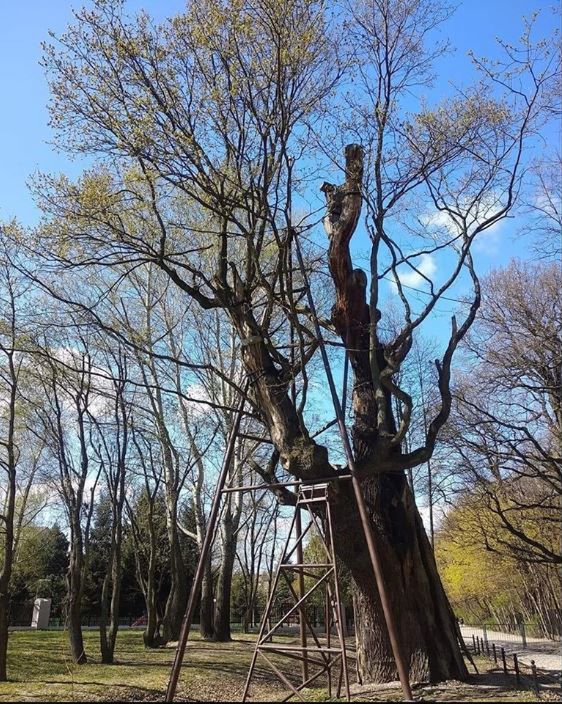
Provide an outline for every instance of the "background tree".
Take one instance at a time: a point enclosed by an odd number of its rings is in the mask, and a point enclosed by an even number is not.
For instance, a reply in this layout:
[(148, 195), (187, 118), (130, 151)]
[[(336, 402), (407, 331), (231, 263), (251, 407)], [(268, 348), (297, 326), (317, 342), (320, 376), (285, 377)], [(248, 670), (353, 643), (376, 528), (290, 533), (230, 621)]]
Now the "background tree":
[(457, 461), (453, 463), (453, 473), (470, 489), (481, 497), (482, 506), (495, 515), (502, 530), (487, 530), (483, 536), (489, 549), (501, 552), (509, 552), (526, 562), (560, 564), (562, 557), (558, 536), (561, 528), (560, 499), (562, 492), (562, 279), (558, 264), (539, 263), (532, 264), (513, 261), (507, 268), (489, 273), (484, 282), (484, 303), (467, 345), (473, 366), (455, 392), (455, 411), (450, 436), (450, 443)]
[(56, 348), (51, 345), (44, 346), (43, 364), (35, 369), (41, 373), (35, 378), (43, 393), (44, 404), (36, 408), (39, 435), (45, 440), (52, 464), (50, 479), (62, 502), (69, 528), (70, 556), (67, 577), (67, 609), (66, 618), (72, 655), (76, 663), (82, 664), (86, 662), (82, 633), (81, 614), (83, 583), (86, 566), (91, 519), (94, 506), (94, 494), (100, 470), (92, 460), (93, 450), (91, 442), (92, 425), (89, 414), (94, 413), (95, 391), (93, 386), (94, 364), (87, 340), (83, 338), (81, 348), (68, 347), (68, 340), (62, 340), (62, 345)]
[(123, 525), (129, 443), (129, 429), (131, 410), (131, 402), (128, 396), (128, 359), (123, 348), (105, 350), (104, 361), (111, 378), (107, 401), (108, 408), (102, 417), (93, 416), (92, 420), (97, 431), (94, 443), (111, 508), (111, 518), (109, 535), (110, 546), (101, 596), (100, 642), (102, 662), (112, 664), (119, 622), (122, 570)]
[(524, 208), (531, 217), (530, 224), (526, 226), (524, 231), (527, 235), (531, 233), (535, 236), (532, 247), (536, 257), (556, 262), (562, 257), (562, 183), (560, 175), (562, 171), (562, 157), (559, 152), (541, 159), (533, 167), (533, 179), (531, 191)]
[(39, 597), (52, 599), (51, 616), (62, 615), (61, 606), (64, 600), (66, 588), (65, 583), (65, 578), (68, 567), (68, 540), (58, 525), (45, 526), (32, 523), (23, 528), (17, 550), (12, 579), (11, 594), (13, 600), (17, 602), (28, 601)]
[(40, 458), (43, 443), (38, 443), (35, 448), (29, 446), (30, 434), (29, 408), (26, 398), (29, 387), (29, 369), (32, 347), (30, 337), (30, 317), (28, 311), (32, 296), (32, 283), (22, 275), (14, 264), (20, 253), (9, 237), (9, 230), (16, 231), (17, 227), (13, 225), (0, 227), (0, 475), (3, 479), (0, 483), (0, 681), (7, 681), (8, 618), (9, 614), (11, 582), (20, 534), (25, 522), (32, 485)]
[(457, 616), (463, 618), (466, 623), (489, 623), (503, 631), (518, 630), (518, 624), (523, 621), (528, 634), (557, 639), (561, 631), (560, 614), (560, 600), (561, 588), (559, 571), (553, 564), (528, 562), (522, 556), (509, 550), (489, 549), (485, 535), (492, 536), (497, 534), (507, 542), (510, 537), (496, 515), (488, 509), (478, 491), (472, 493), (466, 492), (446, 514), (437, 532), (436, 555), (444, 583)]

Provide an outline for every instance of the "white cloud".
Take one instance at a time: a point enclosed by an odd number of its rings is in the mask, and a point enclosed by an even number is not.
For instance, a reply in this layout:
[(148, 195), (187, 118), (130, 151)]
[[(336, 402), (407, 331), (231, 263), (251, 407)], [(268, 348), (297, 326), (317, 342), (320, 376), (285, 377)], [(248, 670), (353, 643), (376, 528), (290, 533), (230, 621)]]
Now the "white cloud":
[[(492, 194), (486, 196), (472, 204), (466, 204), (466, 212), (462, 213), (466, 216), (468, 233), (472, 232), (501, 209), (503, 205), (501, 199)], [(437, 211), (424, 213), (419, 218), (422, 225), (428, 229), (433, 236), (443, 233), (448, 237), (458, 237), (461, 233), (461, 229), (455, 218), (445, 211)], [(499, 220), (477, 235), (474, 241), (474, 249), (489, 255), (496, 254), (499, 250), (501, 236), (500, 229), (504, 220)], [(460, 207), (465, 210), (461, 202)]]
[(209, 412), (209, 403), (213, 402), (207, 390), (203, 384), (199, 383), (192, 383), (185, 389), (184, 393), (188, 398), (184, 401), (189, 413), (193, 419), (197, 418), (199, 419), (205, 417)]
[(425, 227), (433, 229), (446, 230), (449, 235), (455, 236), (459, 234), (460, 230), (452, 217), (446, 211), (434, 211), (436, 212), (427, 213), (420, 215), (420, 221)]
[[(409, 287), (416, 288), (427, 284), (425, 277), (431, 279), (437, 270), (437, 266), (432, 255), (428, 254), (424, 254), (419, 257), (414, 258), (411, 262), (415, 269), (408, 266), (401, 266), (398, 270), (398, 277), (402, 285)], [(392, 289), (396, 294), (397, 290), (396, 283), (392, 280), (391, 285)]]

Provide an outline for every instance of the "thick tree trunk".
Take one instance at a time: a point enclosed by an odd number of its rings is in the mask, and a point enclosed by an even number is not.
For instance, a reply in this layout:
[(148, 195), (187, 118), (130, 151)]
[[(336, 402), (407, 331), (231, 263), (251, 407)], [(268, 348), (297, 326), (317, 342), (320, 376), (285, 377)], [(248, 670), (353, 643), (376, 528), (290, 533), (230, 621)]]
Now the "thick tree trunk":
[[(402, 651), (409, 664), (411, 681), (437, 681), (466, 678), (468, 674), (458, 644), (456, 622), (440, 580), (431, 548), (404, 474), (380, 474), (364, 482), (363, 488), (371, 517), (375, 537), (381, 556), (385, 581), (399, 632)], [(354, 504), (350, 486), (344, 488), (334, 507), (334, 535), (337, 554), (350, 569), (354, 582), (354, 602), (359, 676), (363, 682), (386, 682), (398, 679), (396, 668), (366, 546), (356, 512), (350, 509)]]
[[(424, 461), (430, 456), (437, 432), (447, 416), (446, 408), (430, 426), (426, 447), (418, 453), (401, 454), (400, 441), (392, 413), (392, 393), (401, 394), (392, 381), (411, 345), (411, 336), (405, 338), (389, 361), (385, 345), (378, 339), (377, 330), (380, 312), (366, 303), (367, 278), (362, 270), (354, 268), (348, 246), (360, 216), (363, 157), (361, 146), (349, 145), (346, 149), (346, 180), (342, 186), (324, 185), (322, 189), (327, 197), (327, 214), (323, 222), (330, 240), (329, 264), (336, 291), (336, 301), (332, 311), (332, 321), (347, 349), (353, 374), (353, 422), (351, 433), (357, 476), (361, 478), (375, 539), (378, 545), (391, 607), (397, 625), (403, 656), (410, 662), (411, 679), (436, 681), (466, 678), (468, 674), (460, 651), (456, 622), (438, 575), (432, 551), (402, 468)], [(251, 392), (286, 472), (301, 479), (336, 476), (335, 468), (329, 463), (327, 448), (319, 445), (310, 437), (288, 394), (290, 376), (281, 374), (274, 362), (241, 281), (234, 270), (234, 294), (229, 312), (244, 344), (242, 348), (242, 359), (246, 369), (252, 376)], [(355, 583), (356, 620), (360, 674), (363, 681), (384, 682), (397, 679), (397, 673), (356, 502), (351, 485), (342, 483), (334, 508), (334, 535), (338, 556), (349, 568)], [(440, 376), (442, 399), (447, 398), (447, 375), (444, 371)]]
[(0, 593), (0, 682), (4, 682), (7, 681), (7, 657), (8, 635), (8, 621), (9, 599), (7, 590), (1, 588)]
[(187, 585), (185, 569), (183, 562), (175, 517), (170, 523), (169, 528), (170, 552), (171, 586), (169, 595), (166, 604), (163, 622), (163, 637), (165, 641), (173, 641), (178, 640), (185, 608), (187, 595)]
[(236, 549), (236, 539), (232, 524), (232, 518), (227, 517), (223, 526), (223, 543), (222, 547), (223, 553), (218, 578), (216, 594), (216, 601), (214, 619), (214, 640), (221, 642), (226, 642), (231, 640), (230, 620), (231, 610), (231, 597), (232, 577), (235, 559)]
[(200, 614), (200, 634), (203, 639), (210, 640), (214, 638), (213, 617), (213, 587), (211, 558), (209, 556), (206, 563), (201, 589)]

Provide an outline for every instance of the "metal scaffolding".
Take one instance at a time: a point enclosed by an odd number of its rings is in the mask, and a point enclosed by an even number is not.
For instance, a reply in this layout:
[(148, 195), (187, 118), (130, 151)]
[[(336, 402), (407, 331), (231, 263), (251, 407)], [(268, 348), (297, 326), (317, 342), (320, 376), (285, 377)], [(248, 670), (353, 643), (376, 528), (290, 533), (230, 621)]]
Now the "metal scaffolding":
[[(327, 674), (328, 696), (332, 696), (333, 671), (336, 666), (339, 670), (337, 693), (339, 699), (343, 682), (346, 699), (350, 700), (349, 680), (345, 639), (345, 629), (333, 539), (330, 497), (332, 489), (332, 482), (304, 485), (299, 488), (295, 512), (280, 561), (273, 581), (247, 678), (242, 700), (246, 701), (258, 657), (263, 659), (289, 691), (286, 701), (299, 693), (322, 675)], [(324, 622), (325, 636), (322, 640), (307, 613), (306, 604), (319, 593), (323, 592), (325, 607)], [(315, 530), (324, 554), (321, 562), (304, 561), (303, 540)], [(275, 598), (282, 583), (288, 587), (293, 604), (287, 604), (280, 618), (271, 627), (271, 618), (275, 605)], [(302, 672), (301, 684), (296, 684), (294, 675), (288, 675), (272, 660), (272, 655), (301, 662)], [(298, 614), (299, 644), (285, 640), (274, 642), (274, 636), (283, 635), (284, 626), (293, 616)], [(303, 530), (301, 523), (301, 512), (309, 519)], [(334, 627), (336, 631), (337, 641), (332, 645), (331, 632)], [(305, 592), (305, 576), (312, 582)], [(296, 554), (296, 563), (290, 560)]]

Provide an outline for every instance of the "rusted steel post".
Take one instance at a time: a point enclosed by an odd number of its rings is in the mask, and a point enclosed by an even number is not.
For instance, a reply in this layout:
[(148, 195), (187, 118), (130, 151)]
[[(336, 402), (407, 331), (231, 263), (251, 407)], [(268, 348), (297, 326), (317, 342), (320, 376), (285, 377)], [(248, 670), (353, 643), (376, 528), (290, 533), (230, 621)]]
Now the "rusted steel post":
[[(332, 657), (330, 650), (331, 646), (331, 622), (330, 595), (327, 585), (325, 591), (325, 622), (326, 640), (328, 651), (327, 655), (330, 663), (331, 663)], [(332, 668), (330, 665), (327, 670), (328, 698), (332, 699)]]
[(398, 673), (405, 699), (409, 701), (413, 700), (409, 679), (409, 668), (402, 653), (395, 621), (383, 576), (381, 561), (374, 538), (365, 501), (359, 480), (356, 475), (356, 467), (350, 442), (326, 349), (318, 318), (317, 310), (314, 302), (298, 237), (295, 230), (294, 237), (295, 247), (316, 335), (325, 371), (346, 458), (351, 475), (353, 488), (373, 570), (381, 604)]
[(517, 685), (521, 685), (521, 680), (518, 661), (517, 654), (513, 652), (513, 660), (515, 675)]
[[(342, 677), (343, 675), (347, 701), (350, 701), (350, 695), (348, 665), (345, 641), (345, 625), (343, 621), (343, 611), (338, 579), (334, 579), (335, 597), (335, 601), (336, 623), (342, 653), (341, 664), (341, 670), (337, 692), (337, 698), (340, 698), (341, 684)], [(328, 502), (327, 507), (326, 525), (327, 527), (326, 537), (329, 537), (330, 550), (335, 564), (337, 559), (333, 537), (331, 509)]]
[[(303, 603), (299, 608), (299, 620), (300, 644), (303, 649), (302, 670), (302, 680), (303, 684), (307, 681), (309, 676), (308, 671), (308, 660), (306, 648), (307, 644), (306, 626), (305, 619), (305, 604)], [(297, 543), (296, 555), (298, 564), (303, 566), (304, 560), (302, 541), (302, 533), (301, 510), (299, 506), (296, 507), (295, 531)], [(299, 598), (305, 594), (304, 575), (303, 569), (301, 566), (298, 571), (298, 578)]]
[(228, 475), (232, 457), (250, 382), (251, 378), (247, 377), (230, 432), (221, 469), (209, 515), (208, 523), (199, 559), (183, 621), (166, 694), (166, 701), (173, 701), (175, 696), (181, 667), (197, 601), (199, 595), (207, 558), (213, 542), (216, 523), (219, 513), (221, 495)]

